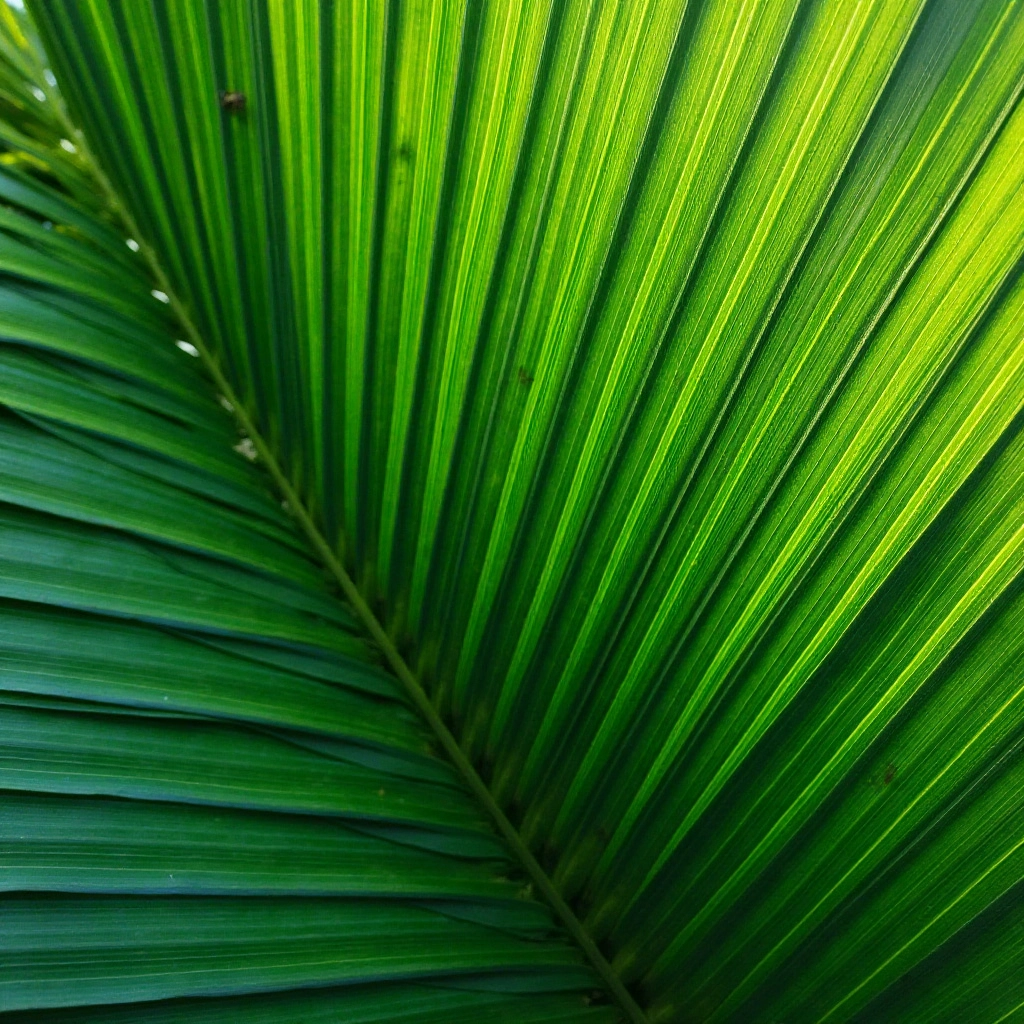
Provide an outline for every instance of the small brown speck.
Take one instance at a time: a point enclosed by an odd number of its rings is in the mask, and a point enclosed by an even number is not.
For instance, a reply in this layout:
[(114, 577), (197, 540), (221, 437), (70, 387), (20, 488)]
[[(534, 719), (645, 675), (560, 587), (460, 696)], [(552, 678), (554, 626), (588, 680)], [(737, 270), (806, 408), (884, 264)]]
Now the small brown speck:
[(520, 366), (517, 371), (517, 376), (520, 383), (526, 387), (528, 387), (534, 382), (534, 378), (525, 367)]
[(230, 114), (241, 114), (245, 112), (247, 99), (244, 93), (236, 91), (220, 91), (219, 96), (220, 107)]

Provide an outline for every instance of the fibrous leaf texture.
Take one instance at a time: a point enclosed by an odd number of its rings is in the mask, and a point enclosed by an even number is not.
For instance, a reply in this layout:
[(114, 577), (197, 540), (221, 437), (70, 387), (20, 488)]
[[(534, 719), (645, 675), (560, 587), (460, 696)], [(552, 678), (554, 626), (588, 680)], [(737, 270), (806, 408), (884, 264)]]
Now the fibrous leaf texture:
[(7, 0), (0, 18), (0, 1007), (19, 1022), (538, 1024), (989, 1024), (1024, 1020), (1024, 14), (1019, 0), (40, 0)]

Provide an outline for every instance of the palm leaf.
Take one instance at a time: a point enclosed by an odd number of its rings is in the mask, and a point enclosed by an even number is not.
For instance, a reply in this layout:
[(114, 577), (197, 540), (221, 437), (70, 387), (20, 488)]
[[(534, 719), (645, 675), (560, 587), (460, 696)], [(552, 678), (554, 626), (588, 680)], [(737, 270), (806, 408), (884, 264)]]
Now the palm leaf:
[(0, 502), (0, 762), (3, 910), (0, 1006), (28, 1020), (350, 1021), (1009, 1021), (1020, 1015), (1024, 602), (1024, 18), (1017, 3), (668, 0), (536, 3), (88, 3), (33, 3), (34, 22), (0, 5)]

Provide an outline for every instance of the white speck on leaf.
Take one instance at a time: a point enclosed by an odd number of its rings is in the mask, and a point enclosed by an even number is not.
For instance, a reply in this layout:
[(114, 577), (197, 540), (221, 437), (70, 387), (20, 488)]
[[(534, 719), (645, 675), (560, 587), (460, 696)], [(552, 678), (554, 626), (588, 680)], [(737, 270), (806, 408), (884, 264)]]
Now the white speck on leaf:
[(237, 445), (233, 446), (233, 449), (238, 452), (251, 461), (256, 460), (258, 453), (252, 440), (248, 437), (244, 437)]

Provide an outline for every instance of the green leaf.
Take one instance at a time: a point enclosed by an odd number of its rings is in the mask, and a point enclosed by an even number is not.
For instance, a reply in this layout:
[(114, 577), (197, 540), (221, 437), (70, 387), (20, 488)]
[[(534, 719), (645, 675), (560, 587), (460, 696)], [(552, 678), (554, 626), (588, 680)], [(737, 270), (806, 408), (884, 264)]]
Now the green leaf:
[(92, 0), (30, 4), (36, 23), (0, 4), (0, 752), (1, 1005), (28, 1021), (630, 1021), (634, 1024), (1009, 1021), (1021, 1015), (1024, 568), (1024, 12), (1018, 0), (673, 0), (370, 4)]
[[(4, 966), (0, 981), (0, 1006), (6, 1009), (163, 998), (187, 995), (230, 995), (292, 987), (369, 980), (405, 979), (464, 971), (557, 966), (574, 961), (574, 952), (551, 944), (526, 941), (495, 929), (460, 921), (426, 907), (371, 900), (344, 901), (292, 898), (283, 904), (263, 898), (159, 898), (52, 896), (44, 900), (28, 897), (10, 897), (5, 904)], [(506, 928), (523, 927), (514, 911)], [(130, 948), (123, 943), (126, 933), (133, 937)]]
[(516, 991), (502, 974), (496, 992), (466, 990), (435, 983), (395, 983), (386, 987), (350, 985), (341, 988), (321, 989), (210, 999), (184, 999), (124, 1007), (104, 1006), (98, 1010), (45, 1011), (21, 1014), (28, 1024), (66, 1024), (94, 1020), (97, 1012), (113, 1024), (144, 1022), (148, 1024), (227, 1024), (244, 1020), (247, 1024), (290, 1024), (297, 1019), (314, 1024), (334, 1024), (340, 1017), (352, 1024), (425, 1024), (441, 1019), (456, 1024), (486, 1024), (513, 1007), (520, 1024), (574, 1024), (578, 1021), (597, 1024), (610, 1020), (606, 1008), (586, 1008), (577, 995), (562, 991), (579, 985), (580, 978), (568, 973), (544, 972), (552, 990), (540, 996), (510, 996), (501, 990)]

